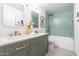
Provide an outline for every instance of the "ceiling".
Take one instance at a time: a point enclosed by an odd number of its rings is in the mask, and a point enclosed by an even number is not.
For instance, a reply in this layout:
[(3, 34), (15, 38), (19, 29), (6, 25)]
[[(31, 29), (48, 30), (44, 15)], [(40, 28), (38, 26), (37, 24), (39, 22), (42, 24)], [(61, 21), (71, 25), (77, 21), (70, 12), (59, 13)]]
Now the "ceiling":
[(64, 10), (68, 8), (73, 8), (71, 7), (75, 4), (71, 3), (39, 3), (38, 5), (48, 13), (46, 14), (50, 14), (50, 15), (58, 11)]

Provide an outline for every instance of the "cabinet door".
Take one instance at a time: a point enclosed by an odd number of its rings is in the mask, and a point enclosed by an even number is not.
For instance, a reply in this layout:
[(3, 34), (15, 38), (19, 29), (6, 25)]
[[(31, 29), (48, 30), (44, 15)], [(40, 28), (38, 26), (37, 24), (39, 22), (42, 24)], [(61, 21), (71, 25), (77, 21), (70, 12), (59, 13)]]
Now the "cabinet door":
[(48, 51), (48, 36), (42, 36), (40, 40), (41, 40), (40, 44), (42, 49), (42, 55), (45, 55)]
[(37, 56), (39, 51), (38, 49), (38, 45), (39, 41), (38, 43), (38, 38), (34, 38), (30, 40), (30, 55), (33, 56)]
[(30, 40), (30, 54), (33, 56), (41, 56), (46, 54), (48, 50), (48, 36), (47, 35), (45, 36), (41, 36), (34, 38)]
[(5, 53), (7, 53), (6, 57), (7, 56), (10, 56), (15, 54), (16, 50), (16, 44), (9, 44), (3, 47), (5, 47)]
[(48, 36), (46, 35), (44, 36), (40, 36), (39, 39), (39, 47), (38, 45), (39, 51), (39, 55), (45, 55), (48, 51)]
[(4, 47), (0, 47), (0, 56), (3, 56), (7, 54), (8, 53), (5, 53)]

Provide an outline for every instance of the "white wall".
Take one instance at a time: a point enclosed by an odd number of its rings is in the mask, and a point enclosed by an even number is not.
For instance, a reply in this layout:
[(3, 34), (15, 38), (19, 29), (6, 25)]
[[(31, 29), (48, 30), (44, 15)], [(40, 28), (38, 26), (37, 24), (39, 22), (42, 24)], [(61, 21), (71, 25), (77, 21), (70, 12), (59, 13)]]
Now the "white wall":
[(78, 22), (79, 16), (77, 18), (76, 15), (77, 17), (77, 12), (79, 12), (79, 3), (77, 3), (75, 4), (74, 13), (74, 30), (75, 34), (74, 32), (75, 42), (75, 51), (76, 55), (78, 55), (79, 57), (79, 20)]
[(69, 50), (74, 51), (74, 39), (68, 37), (56, 36), (49, 36), (49, 42), (53, 42), (55, 45), (55, 46)]
[(25, 22), (24, 25), (25, 23), (24, 27), (7, 27), (3, 25), (3, 20), (2, 16), (3, 18), (3, 13), (1, 12), (3, 12), (2, 8), (2, 4), (0, 2), (0, 37), (3, 36), (7, 35), (15, 31), (15, 30), (24, 31), (25, 31), (26, 26), (27, 28), (27, 22), (28, 24), (31, 19), (31, 10), (32, 8), (35, 12), (36, 10), (38, 14), (39, 12), (39, 18), (40, 16), (40, 15), (44, 15), (45, 17), (45, 11), (43, 11), (40, 7), (36, 8), (35, 5), (31, 5), (31, 7), (29, 6), (28, 8), (25, 4), (24, 7), (24, 19), (25, 17), (24, 22)]

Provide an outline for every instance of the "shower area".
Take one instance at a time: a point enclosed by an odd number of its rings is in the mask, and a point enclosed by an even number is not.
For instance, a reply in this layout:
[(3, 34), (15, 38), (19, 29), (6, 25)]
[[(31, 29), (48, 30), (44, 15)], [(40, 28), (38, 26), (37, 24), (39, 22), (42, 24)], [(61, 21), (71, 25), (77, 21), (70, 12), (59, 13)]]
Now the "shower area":
[[(49, 42), (55, 44), (51, 46), (54, 47), (58, 47), (72, 51), (74, 51), (74, 4), (72, 3), (67, 3), (68, 4), (64, 3), (66, 4), (62, 4), (66, 6), (62, 7), (64, 6), (62, 6), (57, 9), (56, 7), (56, 10), (51, 14), (47, 14), (46, 17), (47, 17), (46, 20), (46, 31), (49, 35)], [(61, 4), (63, 3), (59, 3)], [(52, 8), (54, 8), (53, 6)]]

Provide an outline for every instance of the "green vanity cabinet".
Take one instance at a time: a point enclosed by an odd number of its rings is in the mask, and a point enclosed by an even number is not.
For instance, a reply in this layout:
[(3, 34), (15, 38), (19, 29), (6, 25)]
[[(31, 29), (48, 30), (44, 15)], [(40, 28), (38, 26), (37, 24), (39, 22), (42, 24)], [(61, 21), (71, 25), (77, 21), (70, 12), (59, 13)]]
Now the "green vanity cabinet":
[(1, 55), (6, 56), (41, 56), (45, 55), (48, 51), (48, 35), (42, 35), (35, 37), (23, 40), (15, 43), (11, 43), (0, 47), (0, 56), (3, 56)]

